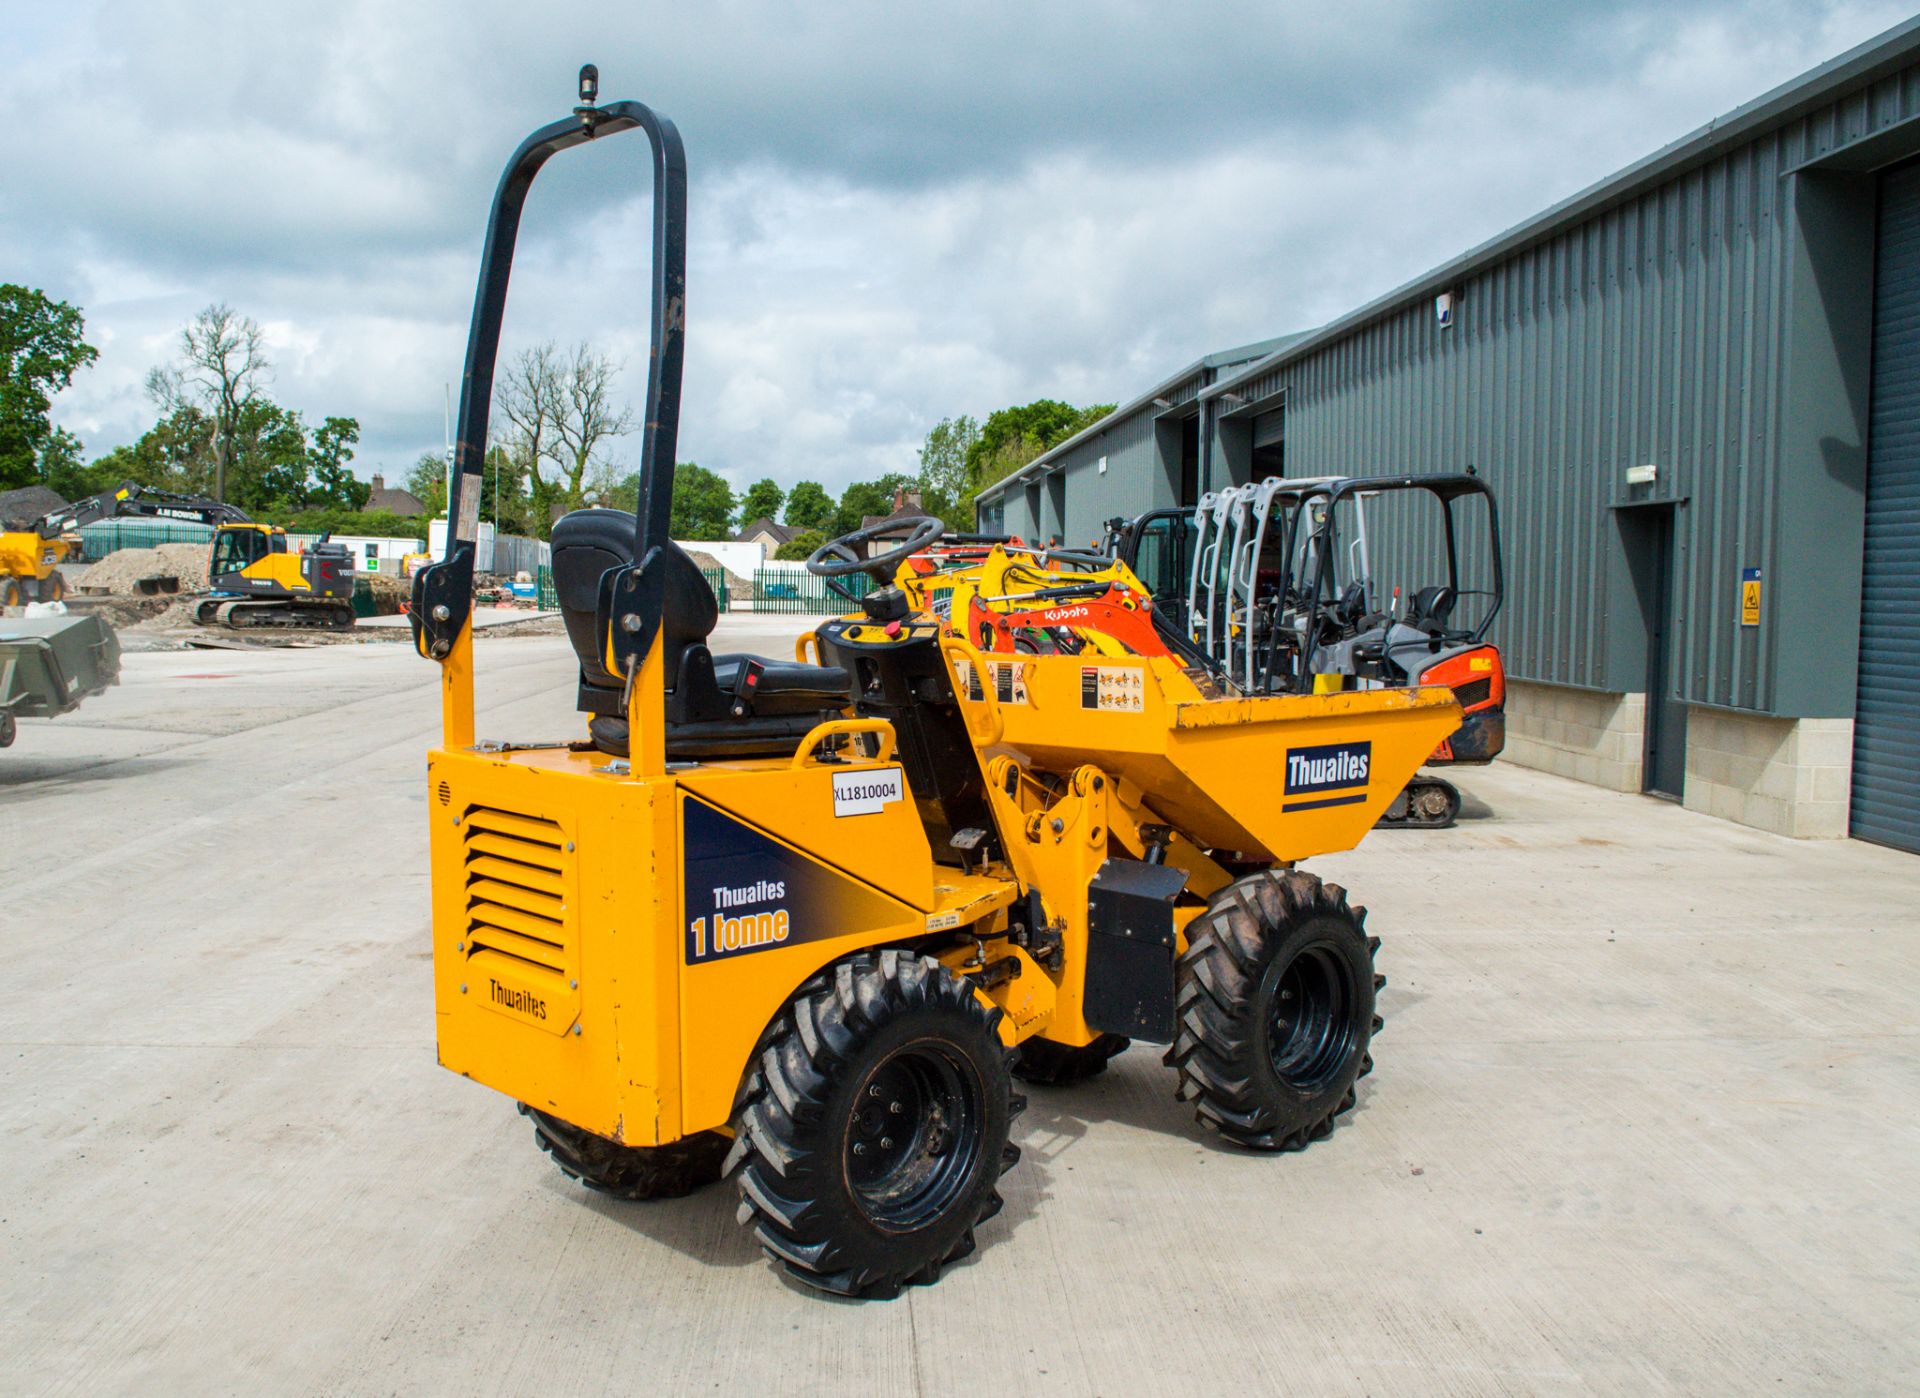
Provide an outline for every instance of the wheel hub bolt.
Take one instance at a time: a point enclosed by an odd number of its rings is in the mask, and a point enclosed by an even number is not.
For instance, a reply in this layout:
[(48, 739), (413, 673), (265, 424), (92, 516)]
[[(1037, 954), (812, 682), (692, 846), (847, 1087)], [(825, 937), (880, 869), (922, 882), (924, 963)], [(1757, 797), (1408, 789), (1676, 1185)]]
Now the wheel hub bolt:
[(893, 1145), (892, 1137), (882, 1136), (880, 1144), (882, 1149), (891, 1149)]
[(882, 1095), (880, 1087), (876, 1084), (869, 1087), (869, 1096), (877, 1098)]
[(863, 1143), (855, 1143), (853, 1146), (853, 1154), (857, 1156), (864, 1156), (867, 1152), (867, 1146)]
[(904, 1113), (904, 1105), (898, 1101), (890, 1102), (888, 1110), (892, 1114), (899, 1115)]

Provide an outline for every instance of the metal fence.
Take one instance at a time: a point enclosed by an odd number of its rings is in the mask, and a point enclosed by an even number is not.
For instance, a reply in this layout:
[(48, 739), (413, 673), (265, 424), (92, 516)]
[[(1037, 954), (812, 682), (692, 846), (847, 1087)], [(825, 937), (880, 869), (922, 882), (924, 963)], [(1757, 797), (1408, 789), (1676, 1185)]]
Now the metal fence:
[(137, 520), (112, 520), (87, 525), (78, 531), (83, 541), (83, 558), (88, 561), (96, 561), (120, 550), (131, 548), (151, 548), (170, 543), (209, 544), (214, 532), (211, 526), (181, 522)]
[[(538, 608), (544, 610), (558, 610), (559, 604), (550, 566), (539, 566), (535, 572)], [(724, 570), (717, 568), (703, 568), (702, 575), (714, 594), (718, 609), (722, 613), (729, 611), (731, 603)]]
[(512, 578), (523, 571), (533, 574), (550, 564), (551, 548), (549, 542), (527, 537), (496, 533), (493, 538), (492, 567), (489, 571), (506, 578)]
[[(800, 569), (780, 569), (760, 568), (754, 574), (752, 604), (754, 612), (831, 615), (852, 610), (854, 604), (827, 586), (827, 581)], [(875, 584), (867, 574), (853, 574), (835, 580), (857, 597), (865, 595)]]

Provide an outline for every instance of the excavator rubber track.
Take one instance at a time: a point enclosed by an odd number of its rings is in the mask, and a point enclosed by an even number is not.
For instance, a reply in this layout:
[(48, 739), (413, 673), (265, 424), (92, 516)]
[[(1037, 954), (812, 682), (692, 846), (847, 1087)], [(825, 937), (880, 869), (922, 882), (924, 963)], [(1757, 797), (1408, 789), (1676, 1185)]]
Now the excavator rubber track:
[(1418, 772), (1394, 799), (1375, 824), (1375, 828), (1446, 829), (1454, 825), (1461, 807), (1459, 790), (1446, 780)]
[(339, 632), (353, 630), (355, 619), (351, 604), (343, 600), (302, 601), (297, 602), (281, 599), (209, 598), (198, 605), (193, 616), (197, 624), (235, 629), (289, 629)]

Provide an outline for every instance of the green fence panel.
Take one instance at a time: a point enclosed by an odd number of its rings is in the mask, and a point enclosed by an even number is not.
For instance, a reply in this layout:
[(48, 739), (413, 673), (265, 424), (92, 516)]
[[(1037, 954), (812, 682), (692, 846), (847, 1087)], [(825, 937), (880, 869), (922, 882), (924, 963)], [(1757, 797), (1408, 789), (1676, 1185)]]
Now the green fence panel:
[(702, 573), (715, 597), (718, 609), (722, 613), (729, 611), (731, 601), (724, 568), (702, 568)]
[(85, 561), (96, 561), (124, 549), (156, 547), (168, 543), (209, 543), (215, 531), (209, 526), (180, 522), (135, 520), (113, 520), (87, 525), (80, 530)]
[[(769, 569), (762, 568), (755, 571), (753, 586), (753, 609), (757, 612), (830, 615), (852, 611), (855, 605), (827, 586), (826, 580), (801, 570)], [(837, 579), (838, 583), (856, 596), (864, 596), (875, 584), (867, 574), (854, 574)]]

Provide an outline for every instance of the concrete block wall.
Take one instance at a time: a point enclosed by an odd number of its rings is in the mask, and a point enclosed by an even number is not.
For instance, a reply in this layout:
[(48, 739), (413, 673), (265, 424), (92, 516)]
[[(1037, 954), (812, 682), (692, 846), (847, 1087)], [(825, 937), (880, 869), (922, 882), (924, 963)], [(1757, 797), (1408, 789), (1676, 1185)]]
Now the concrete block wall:
[(1612, 694), (1509, 680), (1507, 694), (1507, 740), (1502, 759), (1623, 792), (1641, 791), (1645, 733), (1645, 697), (1642, 693)]
[(1788, 719), (1694, 707), (1689, 710), (1684, 801), (1686, 807), (1782, 835), (1804, 838), (1840, 838), (1848, 835), (1853, 726), (1849, 719)]

